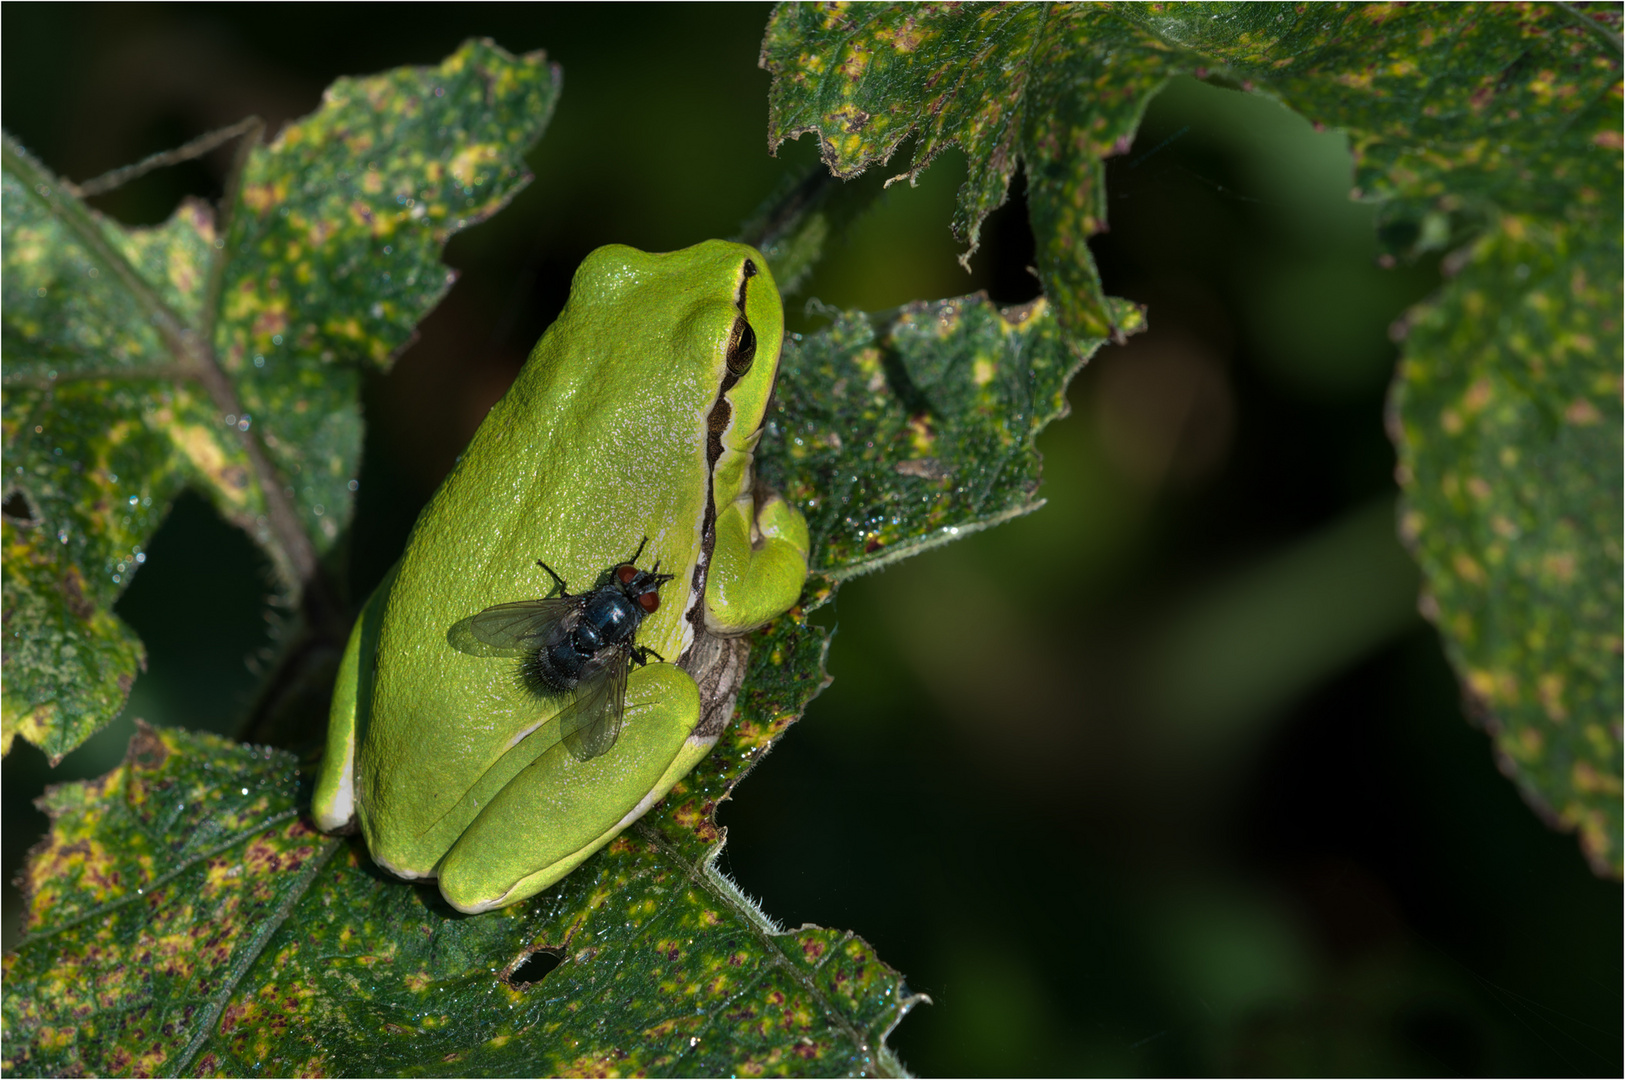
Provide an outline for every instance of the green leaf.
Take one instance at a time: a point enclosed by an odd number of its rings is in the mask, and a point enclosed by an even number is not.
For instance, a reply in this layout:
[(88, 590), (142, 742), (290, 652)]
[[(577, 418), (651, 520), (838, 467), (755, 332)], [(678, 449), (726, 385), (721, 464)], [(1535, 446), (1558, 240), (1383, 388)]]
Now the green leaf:
[(143, 658), (140, 642), (110, 609), (145, 556), (145, 547), (177, 493), (188, 484), (207, 492), (230, 517), (249, 526), (266, 518), (266, 504), (245, 451), (201, 387), (176, 375), (178, 363), (154, 310), (197, 313), (213, 236), (207, 208), (191, 202), (159, 229), (126, 231), (89, 213), (59, 192), (59, 184), (9, 145), (3, 183), (4, 443), (6, 508), (0, 527), (4, 548), (4, 750), (18, 732), (57, 760), (117, 714)]
[(517, 59), (488, 41), (471, 41), (436, 68), (400, 68), (370, 78), (337, 80), (325, 93), (323, 107), (250, 157), (228, 234), (215, 351), (249, 414), (275, 417), (276, 426), (262, 437), (268, 453), (292, 490), (302, 523), (321, 548), (331, 543), (348, 514), (360, 452), (359, 376), (365, 368), (383, 369), (410, 341), (415, 327), (446, 293), (456, 277), (438, 258), (450, 235), (495, 213), (530, 179), (522, 157), (545, 129), (557, 97), (561, 73), (538, 53)]
[(830, 168), (844, 178), (885, 160), (911, 136), (917, 137), (910, 178), (951, 145), (969, 158), (953, 227), (974, 248), (981, 220), (1002, 201), (1018, 162), (1025, 168), (1040, 278), (1068, 331), (1096, 334), (1129, 329), (1101, 290), (1084, 242), (1106, 224), (1101, 159), (1128, 150), (1149, 96), (1174, 74), (1209, 75), (1275, 96), (1318, 123), (1346, 131), (1356, 160), (1355, 196), (1382, 202), (1378, 217), (1389, 245), (1412, 254), (1456, 248), (1445, 267), (1458, 275), (1437, 299), (1414, 312), (1394, 401), (1407, 534), (1428, 576), (1427, 608), (1445, 636), (1447, 650), (1523, 792), (1562, 825), (1579, 828), (1583, 847), (1599, 872), (1621, 873), (1620, 474), (1621, 15), (1616, 5), (1448, 5), (1120, 4), (819, 7), (785, 3), (774, 12), (761, 61), (771, 73), (770, 144), (814, 131)]
[(546, 125), (560, 76), (540, 55), (516, 59), (488, 42), (470, 42), (438, 68), (412, 68), (334, 83), (319, 111), (246, 154), (224, 236), (206, 205), (190, 200), (158, 229), (127, 229), (84, 206), (68, 186), (7, 139), (3, 165), (4, 521), (4, 749), (18, 733), (57, 760), (117, 714), (143, 658), (139, 641), (111, 612), (175, 495), (188, 484), (207, 494), (220, 512), (264, 544), (289, 591), (309, 582), (317, 559), (347, 524), (360, 449), (359, 382), (363, 368), (385, 366), (452, 282), (437, 253), (452, 233), (495, 212), (528, 180), (520, 156)]
[(863, 312), (833, 313), (833, 324), (817, 334), (789, 341), (776, 395), (777, 407), (758, 459), (761, 476), (806, 514), (813, 542), (813, 568), (840, 581), (1036, 508), (1040, 458), (1032, 443), (1039, 430), (1066, 411), (1065, 385), (1105, 338), (1069, 344), (1045, 300), (1001, 312), (980, 295), (904, 307), (879, 330)]
[(1402, 200), (1416, 209), (1452, 213), (1466, 206), (1537, 215), (1583, 217), (1618, 208), (1620, 126), (1618, 8), (1592, 7), (1613, 29), (1566, 5), (1461, 4), (1438, 8), (1200, 4), (1174, 10), (1135, 4), (1126, 13), (1170, 42), (1219, 61), (1247, 87), (1263, 86), (1306, 117), (1348, 131), (1356, 162), (1356, 193), (1367, 200)]
[[(548, 1075), (614, 1072), (800, 1074), (897, 1072), (883, 1038), (916, 1000), (860, 938), (818, 928), (779, 930), (713, 868), (717, 837), (707, 790), (723, 770), (694, 776), (657, 811), (553, 889), (526, 903), (470, 919), (447, 908), (432, 885), (412, 886), (378, 874), (357, 842), (320, 837), (298, 813), (303, 800), (292, 755), (177, 731), (140, 729), (124, 765), (99, 781), (61, 786), (44, 799), (53, 829), (24, 874), (29, 903), (25, 939), (7, 958), (3, 1060), (7, 1074), (282, 1075), (411, 1073)], [(808, 695), (817, 682), (762, 670), (822, 657), (822, 637), (793, 624), (761, 640), (742, 721), (712, 759), (734, 773), (798, 712), (802, 701), (767, 701), (781, 688)], [(563, 958), (543, 980), (526, 983), (514, 975), (538, 951)]]
[[(1445, 261), (1453, 278), (1437, 297), (1413, 311), (1394, 398), (1405, 535), (1427, 575), (1424, 609), (1439, 626), (1470, 703), (1495, 737), (1498, 754), (1529, 800), (1559, 826), (1578, 829), (1582, 848), (1598, 873), (1621, 873), (1621, 452), (1621, 96), (1618, 7), (1596, 9), (1614, 32), (1562, 7), (1466, 6), (1347, 10), (1336, 20), (1246, 8), (1218, 57), (1243, 74), (1263, 80), (1308, 117), (1350, 131), (1360, 191), (1390, 201), (1389, 220), (1409, 218), (1424, 236), (1431, 222), (1462, 217), (1484, 222), (1480, 238)], [(1192, 49), (1211, 46), (1217, 23), (1188, 19), (1162, 29)]]
[(1395, 395), (1406, 503), (1401, 526), (1430, 583), (1423, 610), (1440, 626), (1471, 705), (1493, 732), (1504, 769), (1561, 827), (1577, 828), (1583, 850), (1599, 873), (1618, 873), (1621, 855), (1620, 654), (1622, 491), (1621, 310), (1625, 307), (1618, 225), (1609, 236), (1586, 236), (1568, 227), (1507, 214), (1472, 249), (1469, 263), (1436, 301), (1411, 314), (1409, 343)]
[(1025, 162), (1040, 278), (1066, 329), (1082, 337), (1118, 337), (1139, 329), (1143, 320), (1134, 305), (1104, 296), (1086, 240), (1105, 226), (1103, 157), (1126, 150), (1152, 93), (1175, 72), (1197, 64), (1105, 5), (821, 6), (783, 3), (775, 11), (763, 43), (762, 66), (775, 76), (770, 92), (770, 147), (812, 131), (820, 136), (825, 163), (843, 179), (887, 160), (911, 136), (916, 136), (910, 180), (951, 145), (966, 153), (968, 178), (960, 191), (952, 228), (974, 253), (984, 217), (1004, 202), (1015, 168)]

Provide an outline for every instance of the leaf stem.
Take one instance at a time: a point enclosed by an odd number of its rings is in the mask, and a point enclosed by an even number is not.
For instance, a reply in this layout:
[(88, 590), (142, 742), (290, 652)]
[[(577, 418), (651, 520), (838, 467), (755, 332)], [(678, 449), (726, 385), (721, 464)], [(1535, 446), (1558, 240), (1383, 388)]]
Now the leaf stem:
[(84, 198), (104, 194), (157, 169), (181, 163), (201, 156), (262, 124), (258, 117), (249, 117), (237, 123), (205, 134), (174, 149), (154, 154), (136, 163), (115, 169), (78, 184), (63, 181), (63, 187), (79, 198)]
[(821, 161), (807, 168), (788, 190), (778, 193), (756, 211), (740, 228), (739, 241), (762, 250), (794, 231), (805, 215), (818, 207), (835, 178)]
[(219, 303), (229, 256), (226, 247), (226, 237), (239, 209), (243, 179), (253, 150), (258, 146), (263, 132), (263, 124), (258, 117), (251, 117), (239, 126), (246, 137), (239, 143), (223, 190), (217, 224), (215, 253), (211, 261), (201, 308), (204, 340), (213, 343), (218, 322)]

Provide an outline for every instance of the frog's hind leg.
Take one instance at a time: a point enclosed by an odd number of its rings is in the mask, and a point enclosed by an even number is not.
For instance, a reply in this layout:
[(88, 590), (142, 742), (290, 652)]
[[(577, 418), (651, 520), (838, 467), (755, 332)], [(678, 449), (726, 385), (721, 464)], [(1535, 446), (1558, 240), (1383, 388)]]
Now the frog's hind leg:
[(654, 805), (699, 758), (685, 753), (700, 712), (699, 692), (691, 676), (672, 665), (660, 664), (638, 669), (629, 676), (627, 686), (627, 723), (612, 750), (581, 762), (562, 744), (552, 746), (498, 791), (441, 860), (437, 869), (442, 893), (455, 908), (472, 913), (505, 906), (535, 894), (560, 880)]

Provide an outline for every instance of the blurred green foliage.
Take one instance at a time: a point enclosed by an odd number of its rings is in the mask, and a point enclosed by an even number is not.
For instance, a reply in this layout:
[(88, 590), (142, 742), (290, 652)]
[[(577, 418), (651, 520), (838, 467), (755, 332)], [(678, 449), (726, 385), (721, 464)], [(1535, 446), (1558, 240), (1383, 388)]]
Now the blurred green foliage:
[[(845, 586), (833, 611), (832, 685), (723, 809), (731, 874), (779, 920), (854, 928), (932, 998), (892, 1035), (898, 1054), (920, 1073), (1591, 1073), (1620, 1071), (1620, 886), (1591, 876), (1569, 838), (1545, 830), (1496, 771), (1486, 738), (1467, 724), (1435, 634), (1411, 613), (1413, 571), (1380, 521), (1395, 494), (1381, 408), (1394, 357), (1386, 326), (1439, 280), (1431, 263), (1380, 272), (1370, 209), (1350, 202), (1347, 147), (1270, 102), (1182, 80), (1155, 99), (1133, 148), (1107, 165), (1109, 232), (1092, 243), (1107, 292), (1149, 305), (1151, 331), (1097, 357), (1071, 391), (1074, 413), (1045, 434), (1045, 510)], [(366, 389), (367, 441), (351, 555), (358, 589), (391, 563), (418, 509), (559, 306), (577, 261), (611, 240), (661, 251), (730, 232), (780, 178), (814, 159), (810, 141), (763, 153), (767, 75), (753, 67), (768, 8), (402, 8), (381, 24), (374, 9), (192, 6), (8, 9), (3, 124), (54, 170), (81, 180), (255, 111), (276, 124), (309, 111), (332, 77), (439, 59), (470, 34), (489, 34), (514, 52), (543, 47), (564, 69), (564, 91), (527, 190), (505, 214), (455, 240), (448, 258), (464, 275), (394, 370)], [(243, 662), (266, 644), (266, 567), (246, 539), (189, 498), (161, 529), (117, 611), (139, 630), (150, 656), (123, 718), (53, 770), (26, 745), (4, 761), (6, 878), (45, 825), (27, 803), (47, 783), (102, 773), (121, 757), (132, 718), (228, 732), (255, 681)], [(951, 151), (912, 187), (894, 186), (812, 274), (803, 295), (870, 310), (986, 288), (1002, 304), (1037, 295), (1022, 198), (992, 215), (967, 278), (948, 227), (964, 163)], [(157, 222), (183, 194), (217, 195), (227, 161), (218, 155), (145, 178), (94, 203), (127, 222)], [(15, 931), (16, 895), (6, 892), (7, 941)], [(792, 329), (820, 325), (791, 304)]]

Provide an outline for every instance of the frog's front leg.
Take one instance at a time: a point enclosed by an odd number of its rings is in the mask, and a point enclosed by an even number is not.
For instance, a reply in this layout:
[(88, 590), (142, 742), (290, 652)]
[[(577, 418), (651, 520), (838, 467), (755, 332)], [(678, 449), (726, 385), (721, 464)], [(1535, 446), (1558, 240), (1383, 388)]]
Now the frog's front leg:
[[(715, 541), (707, 580), (705, 600), (707, 630), (721, 635), (738, 634), (757, 628), (791, 608), (798, 599), (808, 573), (809, 534), (805, 518), (776, 493), (766, 497), (758, 508), (749, 488), (718, 515), (715, 528)], [(753, 543), (752, 514), (759, 543)]]
[(626, 724), (611, 751), (581, 763), (563, 743), (556, 744), (522, 770), (494, 796), (442, 858), (437, 868), (442, 895), (458, 910), (473, 913), (504, 906), (533, 895), (561, 879), (658, 802), (710, 747), (689, 739), (700, 716), (699, 692), (692, 678), (672, 664), (653, 664), (630, 673), (626, 688)]

